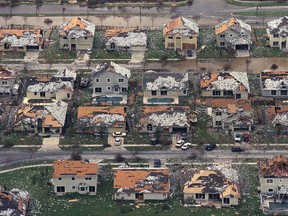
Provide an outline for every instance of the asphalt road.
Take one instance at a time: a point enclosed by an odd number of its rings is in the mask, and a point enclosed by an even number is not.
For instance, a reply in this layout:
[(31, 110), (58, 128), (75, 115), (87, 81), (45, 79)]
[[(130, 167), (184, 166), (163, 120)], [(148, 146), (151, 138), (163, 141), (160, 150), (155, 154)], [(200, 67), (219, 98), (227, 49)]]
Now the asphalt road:
[[(205, 158), (209, 161), (218, 161), (220, 162), (227, 159), (258, 159), (262, 159), (266, 158), (271, 157), (278, 154), (288, 154), (288, 151), (279, 150), (263, 151), (254, 150), (241, 153), (233, 153), (229, 150), (219, 150), (208, 152), (201, 154), (190, 149), (186, 151), (178, 150), (152, 151), (141, 151), (136, 153), (127, 151), (120, 153), (126, 158), (135, 158), (135, 156), (142, 158), (149, 159), (153, 158), (164, 159), (169, 159), (174, 158), (179, 159), (183, 158), (184, 160), (194, 152), (200, 157)], [(68, 159), (72, 153), (67, 151), (49, 152), (28, 152), (6, 151), (0, 151), (0, 167), (2, 166), (15, 164), (26, 161), (56, 160), (63, 159)], [(94, 152), (83, 152), (82, 157), (90, 159), (114, 159), (115, 155), (119, 153), (119, 151), (108, 151)]]

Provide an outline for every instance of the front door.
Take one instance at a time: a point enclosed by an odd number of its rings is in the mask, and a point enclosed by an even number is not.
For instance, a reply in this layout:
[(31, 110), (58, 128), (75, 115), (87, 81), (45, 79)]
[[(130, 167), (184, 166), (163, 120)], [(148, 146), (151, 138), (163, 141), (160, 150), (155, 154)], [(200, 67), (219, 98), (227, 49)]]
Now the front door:
[(281, 43), (281, 47), (282, 49), (286, 49), (286, 41)]
[(144, 200), (144, 196), (143, 193), (136, 193), (136, 199), (139, 200)]

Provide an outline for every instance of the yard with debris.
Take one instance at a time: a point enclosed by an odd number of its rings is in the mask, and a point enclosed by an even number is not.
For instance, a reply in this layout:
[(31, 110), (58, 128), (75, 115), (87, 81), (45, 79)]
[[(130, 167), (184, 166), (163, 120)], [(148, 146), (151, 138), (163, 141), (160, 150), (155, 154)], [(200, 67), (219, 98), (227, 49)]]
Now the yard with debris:
[(25, 52), (15, 52), (17, 51), (13, 52), (12, 51), (10, 52), (0, 52), (0, 60), (9, 59), (24, 59), (25, 55)]
[(94, 37), (94, 43), (92, 51), (92, 53), (90, 56), (91, 59), (125, 59), (129, 60), (131, 58), (131, 54), (127, 53), (120, 53), (112, 51), (108, 51), (106, 50), (105, 41), (105, 32), (103, 31), (96, 31)]
[(147, 43), (148, 49), (146, 53), (146, 59), (160, 59), (164, 57), (165, 56), (168, 58), (172, 58), (177, 59), (180, 57), (175, 51), (171, 50), (166, 50), (164, 46), (164, 42), (163, 35), (162, 31), (158, 30), (154, 30), (156, 31), (148, 31), (147, 34)]
[(204, 47), (204, 49), (197, 52), (197, 57), (198, 59), (215, 58), (215, 59), (222, 58), (231, 58), (235, 57), (235, 53), (228, 52), (227, 50), (217, 48), (217, 46), (214, 31), (213, 29), (209, 29), (205, 28), (207, 29), (203, 29), (199, 32), (198, 43), (198, 49), (201, 49), (199, 48)]
[(32, 133), (18, 132), (12, 132), (14, 133), (10, 133), (3, 135), (1, 135), (0, 142), (1, 145), (7, 145), (7, 147), (11, 147), (14, 145), (42, 145), (42, 138), (39, 136)]
[[(120, 214), (127, 215), (137, 215), (142, 216), (149, 215), (175, 215), (188, 216), (192, 215), (211, 216), (213, 213), (215, 216), (249, 215), (257, 216), (263, 215), (259, 209), (260, 202), (257, 196), (257, 170), (255, 166), (234, 166), (233, 168), (238, 172), (240, 184), (244, 193), (240, 201), (240, 205), (236, 207), (219, 209), (203, 207), (198, 207), (184, 208), (182, 200), (183, 195), (180, 192), (180, 187), (176, 186), (176, 190), (172, 197), (166, 202), (147, 202), (138, 204), (131, 201), (112, 201), (113, 187), (113, 174), (110, 166), (102, 167), (100, 173), (100, 184), (98, 187), (96, 196), (81, 195), (75, 194), (71, 194), (64, 196), (56, 196), (53, 192), (53, 187), (48, 183), (52, 175), (52, 167), (42, 168), (32, 168), (10, 172), (0, 176), (1, 185), (11, 189), (16, 187), (29, 192), (31, 197), (31, 204), (33, 208), (30, 214), (35, 215), (55, 216), (60, 215), (91, 215), (91, 212), (96, 215), (106, 215), (115, 216)], [(172, 182), (177, 184), (178, 180), (174, 178)], [(75, 200), (75, 202), (69, 202), (69, 200)]]
[(266, 31), (266, 29), (253, 29), (252, 34), (252, 39), (253, 43), (251, 46), (251, 51), (250, 49), (251, 57), (255, 57), (257, 58), (262, 57), (266, 57), (270, 58), (275, 57), (282, 57), (286, 54), (285, 53), (277, 48), (273, 48), (269, 47), (268, 37)]

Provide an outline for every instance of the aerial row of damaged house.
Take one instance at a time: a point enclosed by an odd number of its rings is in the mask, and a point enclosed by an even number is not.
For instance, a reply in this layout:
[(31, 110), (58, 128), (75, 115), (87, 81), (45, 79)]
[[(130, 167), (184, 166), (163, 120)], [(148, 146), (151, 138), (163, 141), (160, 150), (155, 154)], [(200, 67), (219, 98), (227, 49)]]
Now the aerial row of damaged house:
[[(199, 28), (196, 22), (183, 17), (178, 17), (163, 25), (163, 38), (165, 48), (174, 50), (187, 57), (196, 57), (196, 53), (199, 34)], [(233, 51), (244, 50), (249, 51), (252, 44), (251, 37), (252, 29), (250, 25), (237, 18), (231, 18), (220, 23), (215, 26), (215, 34), (217, 43), (217, 47)], [(96, 28), (94, 24), (87, 21), (79, 17), (76, 17), (69, 21), (62, 24), (59, 28), (59, 35), (60, 41), (59, 45), (61, 49), (67, 49), (71, 51), (80, 50), (86, 50), (93, 49), (93, 45)], [(0, 29), (0, 51), (41, 51), (44, 47), (44, 34), (42, 29), (4, 29)], [(107, 29), (105, 35), (105, 46), (107, 50), (121, 52), (129, 53), (133, 50), (141, 50), (145, 51), (147, 48), (147, 35), (139, 29), (130, 29)], [(267, 37), (270, 47), (277, 48), (284, 50), (288, 50), (287, 37), (288, 16), (284, 17), (268, 22)]]
[[(52, 134), (59, 135), (63, 133), (63, 129), (67, 121), (66, 112), (74, 108), (73, 102), (76, 79), (76, 70), (68, 67), (64, 70), (57, 73), (51, 77), (29, 77), (24, 80), (25, 84), (17, 78), (17, 72), (1, 65), (0, 82), (1, 98), (17, 97), (20, 90), (25, 93), (23, 100), (16, 111), (11, 113), (12, 118), (9, 122), (14, 131), (30, 131), (39, 134)], [(190, 82), (188, 73), (160, 72), (148, 70), (143, 75), (141, 81), (137, 83), (143, 93), (142, 101), (143, 105), (141, 110), (137, 115), (139, 120), (134, 127), (138, 128), (139, 132), (153, 134), (158, 129), (167, 134), (172, 134), (178, 132), (188, 132), (197, 121), (197, 111), (188, 104), (180, 105), (183, 97), (192, 99)], [(131, 118), (127, 104), (131, 90), (129, 79), (131, 75), (130, 70), (115, 63), (111, 62), (101, 64), (92, 69), (90, 78), (92, 91), (90, 103), (81, 104), (77, 109), (76, 132), (83, 133), (99, 134), (99, 132), (109, 134), (116, 132), (126, 132), (130, 130), (127, 123)], [(195, 100), (195, 104), (207, 107), (207, 113), (211, 118), (212, 127), (235, 131), (240, 130), (251, 131), (257, 121), (253, 108), (255, 100), (251, 95), (248, 77), (246, 72), (220, 71), (200, 74), (198, 83), (194, 83), (201, 91), (201, 96)], [(265, 123), (273, 127), (278, 126), (288, 126), (287, 114), (288, 108), (284, 100), (273, 100), (287, 98), (288, 92), (288, 71), (267, 70), (261, 72), (260, 77), (262, 96), (268, 102), (264, 109)]]
[[(241, 205), (242, 191), (241, 185), (237, 176), (229, 175), (232, 170), (220, 170), (214, 167), (209, 167), (205, 169), (183, 169), (181, 172), (180, 184), (181, 192), (185, 206), (200, 206), (221, 208)], [(138, 202), (153, 200), (163, 201), (168, 200), (173, 192), (173, 184), (179, 184), (171, 180), (171, 174), (169, 168), (163, 164), (161, 167), (131, 167), (127, 165), (113, 169), (114, 174), (113, 185), (113, 194), (112, 199), (117, 200), (128, 200)], [(287, 214), (287, 196), (288, 184), (287, 180), (288, 164), (288, 158), (283, 155), (276, 155), (276, 156), (257, 162), (259, 186), (258, 188), (260, 199), (260, 207), (265, 215), (274, 214)], [(52, 186), (55, 194), (59, 196), (63, 196), (67, 194), (76, 193), (84, 195), (96, 195), (98, 188), (102, 186), (99, 181), (99, 173), (101, 168), (96, 161), (86, 159), (80, 161), (70, 160), (68, 161), (64, 160), (54, 161), (53, 166), (54, 171), (51, 180)], [(28, 192), (17, 189), (8, 190), (5, 188), (0, 188), (0, 201), (1, 205), (0, 212), (1, 215), (27, 215), (30, 201), (30, 197)]]

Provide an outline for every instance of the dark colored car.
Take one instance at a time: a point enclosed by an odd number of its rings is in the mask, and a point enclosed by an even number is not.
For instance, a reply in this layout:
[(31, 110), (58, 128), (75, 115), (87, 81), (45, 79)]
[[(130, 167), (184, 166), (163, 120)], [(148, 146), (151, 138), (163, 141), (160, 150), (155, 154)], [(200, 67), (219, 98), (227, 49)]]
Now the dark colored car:
[(243, 134), (242, 136), (243, 138), (244, 143), (245, 142), (249, 142), (249, 134)]
[(215, 149), (216, 149), (217, 145), (216, 147), (216, 144), (207, 144), (205, 147), (206, 152), (207, 151), (211, 151)]
[(239, 147), (232, 147), (231, 150), (233, 152), (242, 152), (245, 150), (243, 148)]
[(150, 141), (151, 145), (155, 145), (159, 143), (159, 140), (155, 139), (157, 138), (152, 138)]
[(188, 136), (186, 132), (182, 132), (181, 135), (181, 139), (183, 140), (187, 140)]
[(161, 167), (161, 160), (159, 159), (154, 159), (154, 167)]

